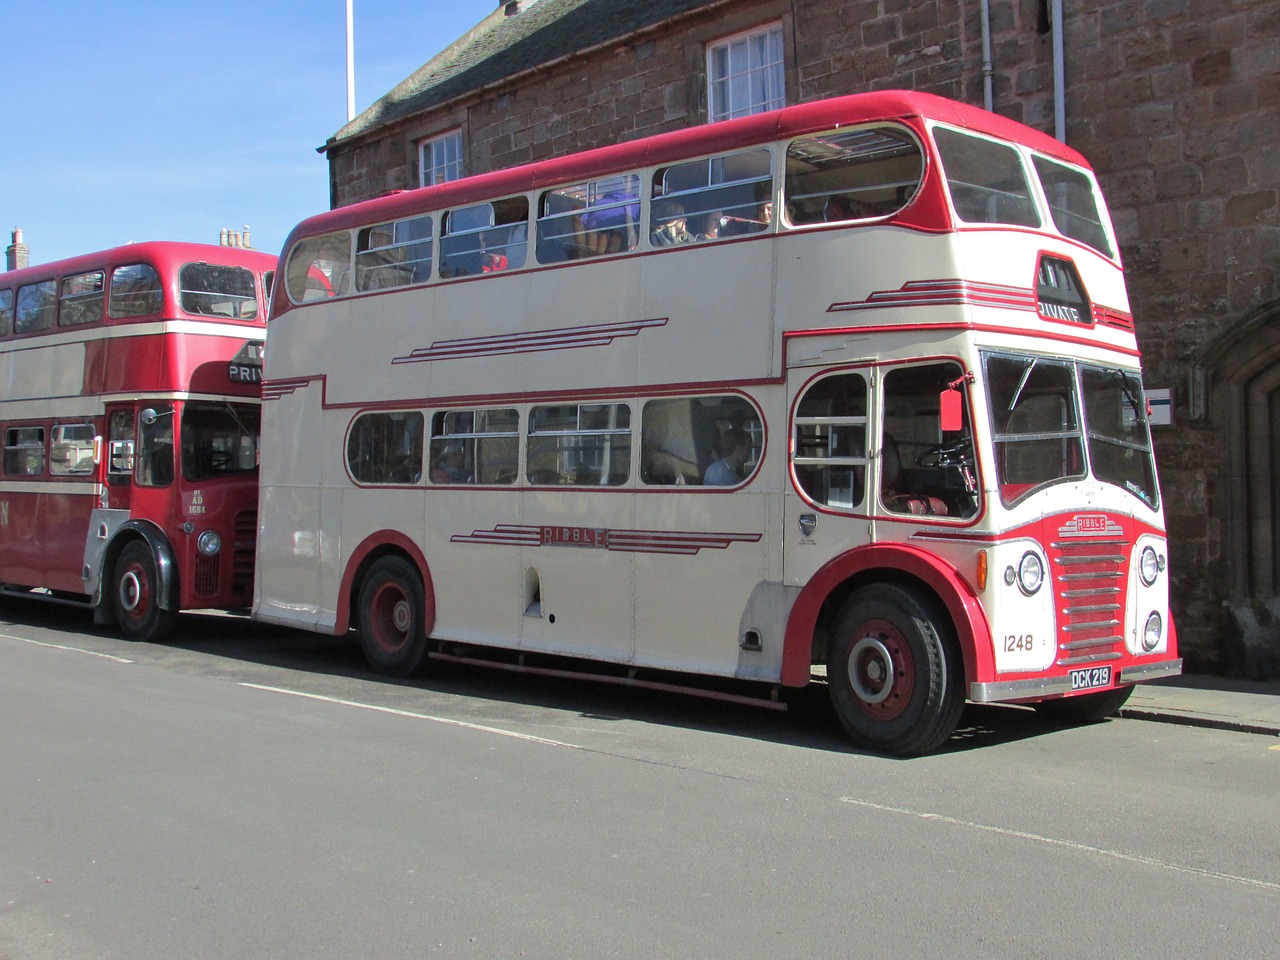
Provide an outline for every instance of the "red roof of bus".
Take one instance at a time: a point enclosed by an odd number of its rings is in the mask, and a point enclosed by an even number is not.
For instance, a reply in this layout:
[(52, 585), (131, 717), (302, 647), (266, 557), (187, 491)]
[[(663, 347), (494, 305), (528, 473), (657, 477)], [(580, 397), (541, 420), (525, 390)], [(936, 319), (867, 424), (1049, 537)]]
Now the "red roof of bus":
[(636, 168), (745, 147), (854, 124), (906, 118), (928, 118), (1009, 140), (1078, 166), (1090, 166), (1080, 153), (1042, 132), (987, 111), (932, 94), (893, 90), (824, 99), (742, 118), (683, 129), (414, 190), (405, 191), (315, 215), (298, 224), (285, 243), (286, 252), (297, 238), (394, 219), (432, 209), (446, 208), (557, 185), (584, 181)]
[(193, 262), (208, 262), (263, 271), (275, 270), (277, 256), (254, 250), (217, 245), (168, 241), (148, 241), (121, 246), (0, 274), (0, 288), (13, 287), (42, 280), (121, 265), (145, 262), (155, 265), (163, 273), (170, 274), (183, 264)]

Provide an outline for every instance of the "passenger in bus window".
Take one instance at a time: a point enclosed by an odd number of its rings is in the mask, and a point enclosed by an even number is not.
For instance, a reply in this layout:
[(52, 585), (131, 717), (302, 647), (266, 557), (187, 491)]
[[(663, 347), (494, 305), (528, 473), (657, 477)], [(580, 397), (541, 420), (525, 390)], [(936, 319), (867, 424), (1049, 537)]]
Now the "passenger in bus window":
[(655, 219), (661, 223), (652, 233), (651, 240), (655, 246), (664, 247), (694, 242), (696, 238), (688, 229), (683, 206), (676, 202), (669, 202), (655, 208)]
[(724, 215), (722, 211), (715, 211), (705, 215), (702, 224), (701, 229), (696, 236), (696, 240), (701, 241), (714, 240), (719, 238), (722, 218), (724, 220)]
[(742, 481), (741, 471), (751, 453), (751, 442), (747, 434), (736, 428), (731, 428), (722, 435), (720, 441), (721, 456), (708, 467), (703, 478), (703, 484), (723, 486), (736, 485)]
[[(604, 206), (598, 209), (589, 209), (583, 216), (584, 247), (586, 256), (595, 256), (616, 253), (632, 249), (634, 245), (634, 236), (631, 229), (639, 215), (639, 203), (632, 202), (622, 206)], [(637, 200), (633, 195), (624, 191), (610, 191), (599, 200), (600, 204), (615, 204)]]
[(726, 237), (736, 236), (759, 232), (768, 228), (772, 221), (773, 213), (773, 201), (763, 201), (758, 205), (753, 218), (747, 218), (732, 216), (724, 216), (719, 219), (719, 236)]
[(450, 442), (445, 444), (442, 451), (435, 461), (431, 471), (431, 479), (433, 483), (444, 484), (472, 482), (465, 468), (465, 450), (462, 442)]

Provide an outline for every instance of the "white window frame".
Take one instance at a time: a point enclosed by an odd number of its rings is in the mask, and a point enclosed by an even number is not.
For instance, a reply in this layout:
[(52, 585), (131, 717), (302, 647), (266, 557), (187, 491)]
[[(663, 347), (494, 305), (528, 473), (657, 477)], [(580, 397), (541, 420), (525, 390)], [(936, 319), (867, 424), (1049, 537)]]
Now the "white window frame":
[(420, 186), (429, 186), (461, 178), (463, 174), (462, 134), (460, 128), (419, 142), (419, 156)]
[(779, 21), (736, 34), (708, 44), (706, 54), (708, 118), (711, 122), (750, 115), (786, 106), (785, 61), (783, 24)]

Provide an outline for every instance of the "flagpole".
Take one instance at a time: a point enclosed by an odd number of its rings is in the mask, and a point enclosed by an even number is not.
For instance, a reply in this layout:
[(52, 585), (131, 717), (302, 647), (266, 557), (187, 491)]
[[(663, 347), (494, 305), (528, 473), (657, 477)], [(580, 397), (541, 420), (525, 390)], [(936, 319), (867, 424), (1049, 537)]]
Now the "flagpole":
[(347, 82), (347, 122), (353, 121), (355, 115), (355, 95), (353, 25), (353, 0), (346, 0), (346, 60)]

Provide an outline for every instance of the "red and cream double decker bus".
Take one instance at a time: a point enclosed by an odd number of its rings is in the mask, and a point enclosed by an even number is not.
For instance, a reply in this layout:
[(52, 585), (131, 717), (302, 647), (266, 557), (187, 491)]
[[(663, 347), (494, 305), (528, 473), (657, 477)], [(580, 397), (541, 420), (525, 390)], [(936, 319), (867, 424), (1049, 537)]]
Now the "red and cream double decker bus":
[(159, 640), (173, 627), (178, 610), (188, 608), (246, 608), (251, 604), (256, 514), (261, 365), (268, 283), (277, 258), (249, 250), (186, 243), (146, 242), (0, 274), (0, 432), (4, 443), (0, 487), (0, 580), (8, 592), (37, 590), (92, 603), (97, 623), (116, 623), (130, 639)]
[(1028, 702), (1063, 718), (1094, 719), (1117, 711), (1135, 682), (1180, 671), (1169, 607), (1166, 541), (1134, 333), (1115, 236), (1093, 173), (1077, 152), (1030, 128), (937, 96), (889, 92), (844, 97), (650, 138), (352, 205), (304, 221), (288, 239), (274, 300), (264, 385), (263, 467), (255, 616), (337, 635), (355, 626), (376, 669), (406, 675), (430, 658), (485, 659), (511, 669), (561, 671), (586, 659), (611, 682), (702, 687), (723, 695), (725, 678), (756, 685), (763, 702), (823, 674), (842, 724), (857, 743), (900, 754), (932, 750), (953, 733), (965, 700)]

